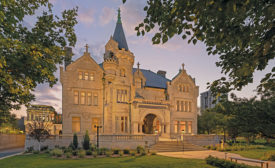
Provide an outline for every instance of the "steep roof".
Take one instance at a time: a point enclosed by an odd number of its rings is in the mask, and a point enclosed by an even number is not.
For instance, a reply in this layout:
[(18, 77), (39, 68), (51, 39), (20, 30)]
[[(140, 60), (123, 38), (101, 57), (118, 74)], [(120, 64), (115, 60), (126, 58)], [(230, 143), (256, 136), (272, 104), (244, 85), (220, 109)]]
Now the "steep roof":
[[(156, 73), (149, 70), (141, 69), (140, 70), (143, 74), (146, 79), (146, 81), (145, 86), (148, 87), (161, 88), (165, 88), (163, 89), (167, 88), (167, 82), (170, 81), (170, 80), (157, 74)], [(133, 68), (133, 73), (137, 71), (137, 68)]]
[(123, 28), (120, 15), (120, 9), (118, 9), (118, 18), (115, 29), (113, 36), (113, 38), (117, 43), (118, 41), (118, 45), (119, 49), (120, 49), (124, 48), (127, 52), (128, 49), (129, 51), (127, 43), (123, 29)]

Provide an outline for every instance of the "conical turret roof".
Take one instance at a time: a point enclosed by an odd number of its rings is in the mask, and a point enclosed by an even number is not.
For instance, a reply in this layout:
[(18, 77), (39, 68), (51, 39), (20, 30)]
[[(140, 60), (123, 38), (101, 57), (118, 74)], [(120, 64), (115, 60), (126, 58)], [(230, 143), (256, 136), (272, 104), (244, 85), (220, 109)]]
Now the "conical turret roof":
[(113, 38), (117, 43), (118, 41), (118, 45), (119, 49), (120, 49), (124, 48), (127, 52), (128, 49), (129, 51), (127, 43), (123, 29), (122, 22), (121, 23), (120, 9), (118, 9), (118, 18), (115, 29), (114, 33)]

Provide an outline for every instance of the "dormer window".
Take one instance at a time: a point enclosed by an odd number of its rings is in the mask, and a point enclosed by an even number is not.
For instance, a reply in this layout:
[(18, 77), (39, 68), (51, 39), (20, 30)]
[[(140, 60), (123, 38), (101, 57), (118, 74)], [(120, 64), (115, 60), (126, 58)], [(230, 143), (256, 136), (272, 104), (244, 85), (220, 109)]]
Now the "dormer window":
[(90, 73), (90, 77), (89, 75), (91, 81), (95, 80), (94, 79), (94, 73)]
[(83, 76), (83, 72), (78, 72), (78, 79), (81, 80), (82, 80)]
[(94, 73), (86, 71), (79, 71), (78, 74), (78, 78), (79, 80), (94, 81)]
[(182, 84), (178, 86), (179, 88), (179, 92), (189, 92), (189, 86), (186, 84)]
[(84, 80), (88, 80), (89, 78), (89, 74), (90, 73), (86, 72), (84, 74)]

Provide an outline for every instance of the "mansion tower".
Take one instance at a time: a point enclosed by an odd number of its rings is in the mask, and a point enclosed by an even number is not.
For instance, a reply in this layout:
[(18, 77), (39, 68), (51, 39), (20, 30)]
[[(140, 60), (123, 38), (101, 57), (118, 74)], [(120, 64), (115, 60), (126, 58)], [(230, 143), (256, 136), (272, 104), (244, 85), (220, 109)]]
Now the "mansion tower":
[(96, 126), (101, 126), (100, 131), (101, 134), (158, 134), (162, 137), (172, 137), (178, 134), (197, 134), (197, 100), (199, 89), (194, 80), (191, 76), (187, 74), (183, 63), (182, 68), (176, 76), (171, 80), (165, 77), (166, 71), (159, 71), (155, 73), (149, 70), (140, 69), (138, 64), (137, 68), (133, 68), (135, 57), (133, 53), (129, 50), (123, 29), (119, 10), (118, 18), (113, 36), (109, 40), (105, 46), (104, 61), (99, 64), (95, 62), (88, 51), (88, 46), (82, 57), (73, 62), (69, 62), (65, 63), (65, 68), (61, 67), (60, 72), (61, 84), (62, 82), (63, 135), (71, 135), (74, 133), (81, 135), (85, 134), (86, 130), (91, 134), (96, 133)]

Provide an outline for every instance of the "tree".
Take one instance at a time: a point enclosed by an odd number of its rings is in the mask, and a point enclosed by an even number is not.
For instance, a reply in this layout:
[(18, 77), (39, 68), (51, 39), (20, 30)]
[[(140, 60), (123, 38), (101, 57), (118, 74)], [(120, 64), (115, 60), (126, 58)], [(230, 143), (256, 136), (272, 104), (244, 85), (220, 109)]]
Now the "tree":
[(73, 139), (73, 143), (72, 146), (73, 144), (73, 149), (77, 149), (78, 147), (78, 138), (76, 133), (74, 133)]
[[(195, 45), (198, 40), (206, 44), (208, 54), (219, 54), (219, 61), (215, 64), (222, 69), (222, 73), (228, 76), (214, 81), (211, 85), (211, 90), (215, 93), (226, 93), (235, 89), (240, 90), (249, 83), (253, 83), (253, 73), (257, 70), (264, 70), (268, 64), (275, 56), (274, 47), (275, 49), (275, 24), (274, 19), (275, 15), (274, 10), (275, 6), (274, 1), (270, 0), (261, 1), (255, 0), (235, 1), (195, 0), (147, 0), (147, 4), (144, 8), (147, 14), (143, 21), (135, 28), (138, 36), (142, 35), (153, 30), (157, 24), (158, 28), (152, 40), (153, 44), (165, 43), (171, 38), (176, 35), (180, 35), (184, 39), (189, 38), (187, 42), (191, 42)], [(275, 66), (272, 71), (266, 74), (257, 89), (259, 93), (267, 96), (274, 95), (275, 91)], [(122, 0), (124, 4), (127, 0)]]
[(49, 124), (45, 122), (41, 121), (33, 121), (27, 125), (28, 133), (27, 131), (28, 136), (29, 136), (34, 139), (37, 140), (39, 147), (39, 152), (41, 148), (41, 142), (45, 141), (48, 137), (49, 139), (50, 133)]
[[(19, 109), (22, 104), (27, 105), (30, 101), (34, 100), (34, 96), (32, 93), (37, 84), (47, 82), (51, 87), (58, 81), (54, 74), (57, 69), (56, 64), (62, 63), (64, 55), (64, 47), (68, 45), (74, 46), (76, 42), (76, 36), (74, 32), (74, 27), (77, 23), (76, 19), (77, 9), (66, 10), (62, 13), (62, 17), (55, 16), (52, 11), (52, 4), (47, 0), (1, 0), (0, 3), (0, 112), (9, 111), (12, 109)], [(43, 7), (44, 11), (42, 15), (37, 17), (35, 25), (31, 28), (24, 27), (24, 18), (27, 16), (34, 16), (37, 9)]]
[(206, 131), (208, 135), (209, 134), (214, 133), (214, 131), (215, 131), (217, 127), (217, 123), (216, 114), (215, 112), (211, 111), (211, 109), (206, 109), (202, 114), (201, 116), (198, 116), (198, 128), (199, 132), (204, 134)]
[(83, 144), (83, 149), (87, 150), (90, 149), (90, 140), (88, 132), (88, 131), (87, 129), (85, 135), (83, 139), (84, 139)]

